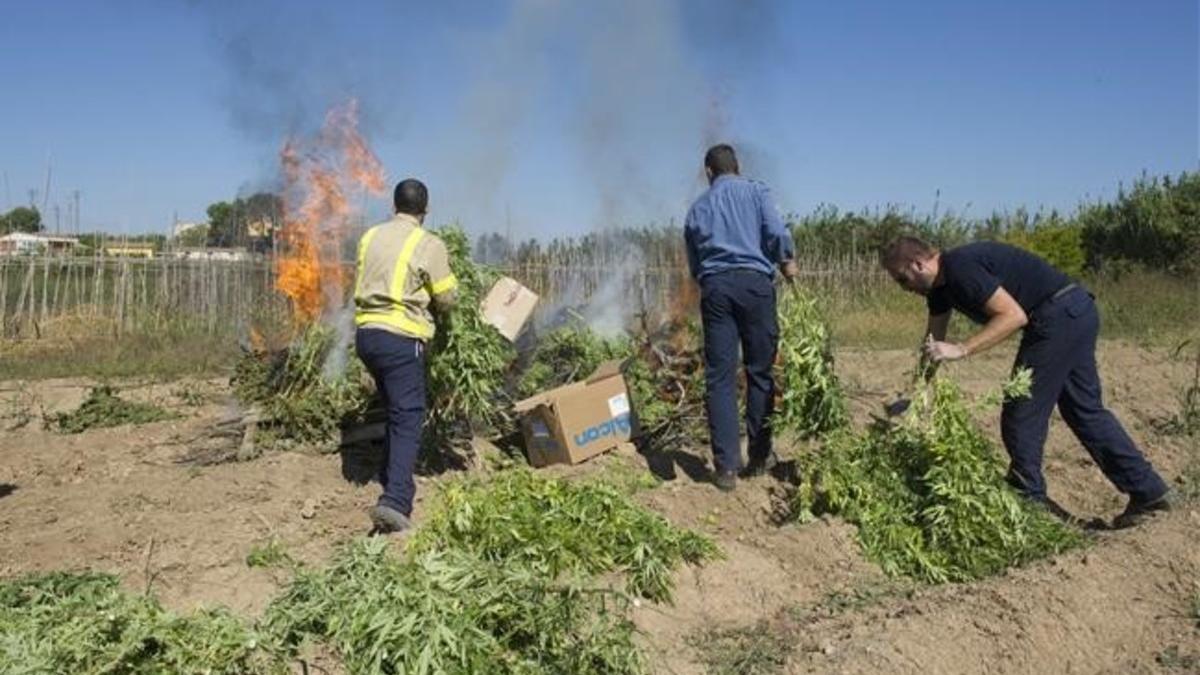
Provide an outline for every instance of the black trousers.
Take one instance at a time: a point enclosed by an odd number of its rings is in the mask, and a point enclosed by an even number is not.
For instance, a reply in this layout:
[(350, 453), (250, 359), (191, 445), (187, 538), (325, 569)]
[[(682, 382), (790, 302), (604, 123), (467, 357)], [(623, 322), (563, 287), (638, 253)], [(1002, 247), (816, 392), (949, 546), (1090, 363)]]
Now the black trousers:
[(775, 289), (769, 276), (753, 270), (729, 270), (704, 277), (701, 281), (701, 304), (704, 338), (706, 389), (706, 408), (714, 461), (718, 470), (737, 471), (741, 466), (736, 379), (739, 349), (747, 378), (746, 420), (749, 459), (765, 459), (771, 451), (772, 440), (769, 419), (773, 411), (775, 389), (772, 371), (777, 349), (778, 331)]
[(407, 515), (411, 514), (416, 489), (413, 474), (419, 450), (426, 403), (425, 352), (424, 344), (419, 340), (399, 335), (382, 329), (360, 328), (356, 333), (356, 351), (375, 381), (387, 411), (385, 443), (385, 460), (378, 477), (384, 490), (378, 502)]
[(1104, 407), (1095, 356), (1099, 317), (1091, 295), (1080, 287), (1045, 303), (1034, 311), (1024, 333), (1014, 367), (1026, 366), (1033, 370), (1032, 397), (1008, 402), (1003, 407), (1001, 423), (1003, 441), (1011, 459), (1008, 481), (1031, 498), (1046, 498), (1046, 486), (1042, 472), (1043, 450), (1051, 414), (1056, 405), (1065, 421), (1108, 479), (1122, 492), (1141, 499), (1153, 499), (1166, 492), (1167, 487), (1112, 413)]

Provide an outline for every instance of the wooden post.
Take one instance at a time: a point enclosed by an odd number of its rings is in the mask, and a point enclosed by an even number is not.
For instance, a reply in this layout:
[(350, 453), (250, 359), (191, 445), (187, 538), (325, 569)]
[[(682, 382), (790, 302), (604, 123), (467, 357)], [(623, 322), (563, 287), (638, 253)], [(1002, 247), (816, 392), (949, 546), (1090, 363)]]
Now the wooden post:
[(62, 279), (65, 261), (59, 261), (55, 275), (54, 288), (50, 311), (51, 315), (56, 317), (60, 316), (60, 294), (62, 283)]
[(9, 265), (7, 260), (0, 260), (0, 339), (6, 336), (6, 330), (8, 321), (7, 310), (8, 287)]
[(48, 254), (43, 257), (43, 270), (40, 315), (42, 324), (46, 322), (48, 311), (49, 269), (50, 271), (51, 256)]

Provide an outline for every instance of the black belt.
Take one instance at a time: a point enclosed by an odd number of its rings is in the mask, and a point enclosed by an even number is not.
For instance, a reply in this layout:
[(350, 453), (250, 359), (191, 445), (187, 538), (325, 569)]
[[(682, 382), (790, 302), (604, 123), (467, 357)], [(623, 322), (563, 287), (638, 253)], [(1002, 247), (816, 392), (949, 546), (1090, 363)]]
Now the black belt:
[(1043, 300), (1027, 314), (1033, 315), (1067, 294), (1071, 291), (1081, 287), (1077, 283), (1072, 282), (1055, 291), (1051, 296)]

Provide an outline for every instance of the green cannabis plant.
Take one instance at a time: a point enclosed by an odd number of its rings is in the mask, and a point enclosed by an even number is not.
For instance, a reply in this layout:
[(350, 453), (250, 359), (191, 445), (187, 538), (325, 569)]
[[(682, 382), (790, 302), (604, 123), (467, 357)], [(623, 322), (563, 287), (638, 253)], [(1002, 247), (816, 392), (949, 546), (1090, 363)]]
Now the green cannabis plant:
[(242, 675), (288, 673), (283, 651), (255, 629), (223, 610), (206, 610), (182, 617), (166, 611), (154, 598), (123, 591), (117, 578), (109, 574), (53, 572), (0, 581), (0, 670), (1, 674), (34, 673), (126, 673), (130, 674), (203, 673)]
[(88, 396), (78, 408), (72, 411), (57, 413), (46, 418), (46, 427), (62, 433), (81, 433), (89, 429), (111, 427), (128, 424), (144, 424), (176, 418), (176, 414), (152, 404), (133, 402), (122, 399), (117, 388), (109, 385), (100, 385), (90, 389)]
[[(879, 423), (863, 432), (843, 430), (831, 435), (820, 452), (800, 458), (801, 481), (793, 499), (792, 512), (801, 520), (825, 513), (838, 515), (857, 525), (864, 552), (889, 574), (910, 576), (933, 583), (978, 579), (1031, 560), (1061, 552), (1082, 542), (1082, 533), (1052, 517), (1045, 509), (1022, 498), (1004, 482), (1004, 467), (991, 440), (971, 418), (972, 409), (955, 383), (941, 378), (919, 393), (905, 416), (897, 424)], [(1009, 386), (1010, 396), (1022, 387)]]
[[(369, 406), (374, 389), (368, 384), (363, 365), (352, 352), (353, 347), (339, 342), (336, 330), (318, 323), (306, 327), (285, 350), (274, 352), (246, 352), (236, 365), (231, 383), (238, 400), (259, 410), (258, 425), (264, 436), (275, 440), (311, 445), (330, 452), (337, 448), (343, 424), (363, 414)], [(326, 365), (331, 358), (342, 360), (346, 367), (340, 372), (329, 372)], [(334, 354), (334, 350), (346, 350), (344, 354)]]
[(408, 558), (390, 554), (386, 538), (356, 540), (344, 546), (325, 569), (302, 571), (268, 609), (264, 621), (267, 630), (293, 649), (308, 641), (320, 641), (336, 650), (350, 674), (579, 673), (601, 675), (646, 672), (643, 660), (633, 642), (634, 628), (626, 616), (628, 600), (617, 592), (551, 579), (514, 559), (483, 559), (459, 548), (426, 551)]
[(616, 572), (625, 576), (627, 592), (657, 601), (670, 601), (673, 570), (683, 563), (698, 564), (720, 555), (713, 541), (701, 535), (674, 527), (666, 519), (638, 505), (619, 489), (603, 482), (569, 481), (545, 477), (526, 469), (515, 469), (503, 472), (490, 480), (466, 478), (447, 485), (440, 496), (441, 503), (410, 542), (410, 552), (417, 554), (449, 548), (467, 551), (479, 558), (499, 563), (511, 559), (551, 580), (563, 575), (596, 575)]
[(802, 438), (818, 437), (847, 425), (849, 418), (845, 397), (834, 367), (831, 334), (815, 296), (798, 287), (784, 289), (779, 306), (779, 356), (776, 369), (776, 385), (780, 395), (772, 423), (776, 429), (793, 432)]

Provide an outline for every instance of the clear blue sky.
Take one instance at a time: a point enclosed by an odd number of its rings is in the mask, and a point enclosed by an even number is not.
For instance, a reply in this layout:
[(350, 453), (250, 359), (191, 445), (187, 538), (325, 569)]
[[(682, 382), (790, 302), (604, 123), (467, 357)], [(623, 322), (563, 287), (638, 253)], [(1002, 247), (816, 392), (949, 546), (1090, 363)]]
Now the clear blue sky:
[(312, 129), (327, 108), (354, 94), (362, 101), (366, 134), (393, 180), (414, 174), (430, 184), (434, 221), (458, 218), (474, 232), (511, 227), (517, 235), (577, 234), (611, 221), (637, 224), (679, 217), (703, 186), (698, 166), (707, 143), (728, 139), (742, 151), (744, 173), (770, 182), (784, 210), (806, 212), (825, 202), (847, 210), (896, 204), (927, 211), (938, 205), (977, 216), (1019, 206), (1073, 209), (1081, 200), (1112, 196), (1122, 180), (1198, 168), (1199, 17), (1197, 0), (1076, 0), (805, 2), (666, 0), (439, 2), (344, 2), (112, 0), (106, 2), (9, 0), (0, 7), (0, 168), (6, 176), (0, 209), (29, 202), (29, 189), (42, 190), (48, 162), (52, 167), (49, 225), (74, 189), (81, 190), (83, 227), (122, 232), (166, 231), (174, 214), (185, 220), (203, 219), (207, 203), (275, 184), (277, 148), (288, 133)]

